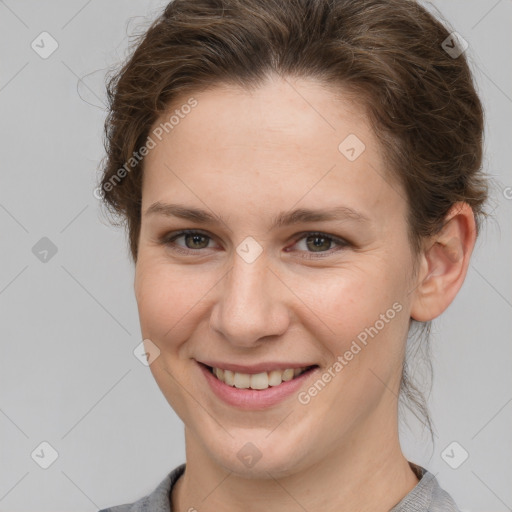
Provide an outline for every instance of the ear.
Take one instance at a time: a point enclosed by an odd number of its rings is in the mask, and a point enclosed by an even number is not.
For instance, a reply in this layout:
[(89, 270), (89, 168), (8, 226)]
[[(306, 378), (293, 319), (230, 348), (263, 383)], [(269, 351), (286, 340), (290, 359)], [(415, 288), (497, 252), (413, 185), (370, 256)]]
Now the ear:
[(476, 239), (476, 228), (474, 214), (470, 206), (464, 202), (458, 202), (452, 206), (445, 219), (444, 225), (441, 231), (432, 237), (425, 243), (426, 247), (421, 255), (420, 268), (413, 292), (410, 316), (417, 321), (424, 322), (430, 321), (443, 313), (453, 300), (463, 284), (465, 278)]

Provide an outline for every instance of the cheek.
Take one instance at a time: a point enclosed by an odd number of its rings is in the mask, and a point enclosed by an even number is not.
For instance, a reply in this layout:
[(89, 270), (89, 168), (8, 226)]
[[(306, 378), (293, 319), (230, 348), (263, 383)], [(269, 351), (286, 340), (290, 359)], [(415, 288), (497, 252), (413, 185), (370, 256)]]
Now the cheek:
[[(329, 360), (324, 373), (329, 382), (326, 392), (322, 391), (323, 398), (316, 402), (318, 408), (329, 412), (338, 420), (346, 417), (347, 411), (352, 411), (355, 417), (375, 407), (387, 389), (395, 389), (403, 357), (404, 337), (407, 333), (408, 323), (407, 307), (403, 303), (402, 285), (398, 272), (393, 275), (381, 273), (383, 269), (375, 265), (364, 270), (346, 272), (315, 287), (305, 283), (301, 293), (308, 293), (304, 302), (311, 306), (312, 312), (308, 316), (313, 320), (309, 328), (317, 340), (329, 352)], [(316, 390), (309, 388), (304, 399), (315, 396)], [(395, 395), (390, 393), (390, 400)], [(387, 275), (386, 280), (381, 277)]]
[(139, 257), (136, 270), (135, 285), (135, 293), (143, 335), (151, 339), (160, 337), (162, 330), (171, 328), (175, 322), (174, 319), (180, 306), (180, 294), (176, 293), (177, 282), (171, 278), (171, 274), (164, 272), (162, 267), (143, 258)]
[(192, 325), (191, 318), (197, 316), (200, 309), (200, 300), (214, 284), (216, 280), (209, 280), (207, 271), (201, 274), (187, 273), (177, 266), (171, 266), (168, 262), (162, 263), (157, 260), (145, 260), (141, 258), (137, 264), (135, 282), (135, 292), (143, 337), (154, 339), (157, 344), (165, 344), (166, 347), (171, 347), (173, 339), (186, 339), (187, 334), (185, 331)]
[(339, 340), (340, 348), (350, 339), (379, 320), (380, 315), (391, 309), (389, 316), (394, 316), (393, 304), (403, 300), (403, 287), (399, 273), (385, 266), (383, 262), (372, 258), (364, 266), (360, 265), (320, 272), (314, 276), (295, 279), (293, 286), (294, 292), (309, 310), (309, 316), (316, 325), (332, 339)]
[[(330, 397), (325, 403), (339, 403), (339, 390), (343, 389), (345, 406), (350, 409), (369, 406), (384, 392), (382, 382), (389, 382), (392, 388), (403, 357), (403, 349), (408, 327), (407, 307), (404, 303), (404, 286), (403, 277), (398, 269), (374, 258), (370, 258), (367, 265), (340, 270), (313, 283), (306, 280), (297, 282), (297, 293), (312, 310), (308, 315), (312, 323), (308, 327), (313, 335), (328, 352), (329, 366), (336, 377), (328, 393)], [(361, 396), (365, 396), (369, 403), (361, 402)], [(330, 367), (337, 360), (337, 367)]]

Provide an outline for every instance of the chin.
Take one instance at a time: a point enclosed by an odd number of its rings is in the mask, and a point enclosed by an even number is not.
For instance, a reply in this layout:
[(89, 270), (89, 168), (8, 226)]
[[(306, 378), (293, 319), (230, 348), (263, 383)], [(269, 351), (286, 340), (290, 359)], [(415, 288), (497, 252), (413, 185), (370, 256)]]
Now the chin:
[(306, 468), (308, 464), (306, 456), (297, 449), (301, 446), (300, 440), (295, 440), (291, 435), (286, 435), (286, 439), (277, 435), (272, 439), (273, 434), (266, 439), (268, 432), (260, 437), (253, 436), (249, 434), (225, 438), (225, 443), (223, 449), (219, 440), (212, 442), (212, 438), (206, 439), (206, 446), (216, 464), (228, 471), (242, 478), (265, 480), (290, 476)]

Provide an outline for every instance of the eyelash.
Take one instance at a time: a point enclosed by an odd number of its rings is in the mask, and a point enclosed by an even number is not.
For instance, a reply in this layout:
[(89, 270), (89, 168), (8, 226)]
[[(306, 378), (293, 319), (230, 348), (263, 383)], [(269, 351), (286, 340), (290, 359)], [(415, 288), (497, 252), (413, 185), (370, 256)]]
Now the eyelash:
[[(315, 236), (324, 238), (338, 245), (338, 250), (321, 251), (317, 253), (305, 251), (306, 253), (314, 256), (307, 256), (303, 254), (300, 256), (305, 259), (316, 259), (332, 255), (332, 254), (350, 246), (351, 244), (345, 240), (322, 232), (318, 232), (304, 232), (297, 235), (301, 236), (295, 240), (294, 245), (305, 238), (313, 237)], [(161, 240), (162, 244), (181, 254), (189, 255), (198, 253), (203, 249), (185, 249), (175, 244), (175, 240), (186, 235), (199, 235), (207, 238), (213, 241), (213, 238), (204, 232), (196, 230), (182, 230), (182, 231), (165, 235)]]

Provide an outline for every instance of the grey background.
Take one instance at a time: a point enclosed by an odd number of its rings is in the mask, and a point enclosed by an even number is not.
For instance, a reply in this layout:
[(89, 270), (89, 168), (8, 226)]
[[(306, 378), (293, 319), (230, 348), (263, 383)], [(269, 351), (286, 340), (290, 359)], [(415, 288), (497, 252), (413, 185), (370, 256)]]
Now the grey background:
[[(185, 460), (182, 424), (165, 400), (148, 370), (132, 353), (141, 340), (133, 288), (133, 272), (122, 230), (111, 227), (100, 215), (98, 200), (93, 195), (102, 148), (104, 73), (107, 67), (125, 57), (129, 33), (148, 25), (166, 2), (145, 0), (69, 1), (0, 0), (0, 139), (2, 145), (0, 175), (0, 316), (1, 355), (0, 360), (0, 511), (87, 511), (136, 500), (153, 489), (171, 469)], [(429, 402), (436, 429), (434, 448), (411, 415), (411, 428), (401, 432), (405, 455), (432, 471), (464, 511), (512, 511), (511, 461), (512, 447), (512, 349), (511, 238), (512, 188), (511, 159), (512, 68), (510, 64), (512, 1), (449, 0), (435, 3), (452, 26), (469, 42), (469, 54), (487, 114), (485, 168), (495, 179), (489, 208), (495, 219), (487, 223), (476, 247), (466, 280), (454, 302), (433, 325), (434, 386)], [(30, 46), (42, 31), (48, 31), (60, 46), (51, 56), (43, 60)], [(440, 455), (455, 440), (470, 456), (458, 469), (452, 469)], [(42, 469), (30, 456), (46, 440), (60, 455), (48, 469)], [(31, 249), (45, 236), (58, 248), (44, 264)]]

